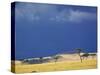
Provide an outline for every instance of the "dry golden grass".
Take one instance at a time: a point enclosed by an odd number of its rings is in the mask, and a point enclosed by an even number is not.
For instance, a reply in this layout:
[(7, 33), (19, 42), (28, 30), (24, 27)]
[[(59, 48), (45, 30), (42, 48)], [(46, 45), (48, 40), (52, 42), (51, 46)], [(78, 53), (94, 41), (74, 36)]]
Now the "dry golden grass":
[(53, 62), (40, 64), (16, 64), (15, 68), (16, 72), (15, 70), (16, 73), (21, 73), (34, 72), (41, 72), (54, 71), (59, 71), (72, 70), (86, 69), (92, 69), (97, 68), (97, 60), (95, 59), (87, 59), (89, 60), (85, 60), (81, 63), (80, 61), (69, 61), (55, 62), (57, 63)]

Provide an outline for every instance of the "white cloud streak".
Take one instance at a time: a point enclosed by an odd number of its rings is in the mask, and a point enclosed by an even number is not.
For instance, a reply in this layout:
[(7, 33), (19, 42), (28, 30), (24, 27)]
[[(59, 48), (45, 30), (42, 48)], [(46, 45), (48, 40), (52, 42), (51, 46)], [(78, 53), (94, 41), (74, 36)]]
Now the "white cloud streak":
[(87, 12), (76, 10), (74, 10), (70, 9), (70, 10), (66, 12), (67, 11), (63, 11), (59, 13), (54, 17), (50, 18), (50, 20), (64, 22), (71, 22), (78, 23), (88, 21), (95, 20), (96, 18), (96, 14), (95, 13)]
[[(16, 4), (16, 10), (15, 8), (16, 16), (16, 20), (18, 20), (22, 18), (32, 21), (36, 21), (42, 19), (44, 17), (50, 17), (52, 13), (53, 14), (56, 13), (56, 7), (55, 6), (47, 5), (43, 4), (45, 5), (41, 4), (35, 4), (31, 3), (33, 4), (27, 3), (20, 3)], [(41, 17), (42, 17), (42, 18), (41, 19)]]
[(77, 11), (70, 10), (69, 21), (72, 22), (78, 22), (79, 23), (80, 22), (87, 21), (91, 20), (96, 19), (96, 14), (94, 13), (86, 12), (75, 10)]
[(21, 4), (20, 3), (16, 5), (16, 11), (15, 9), (16, 15), (16, 19), (19, 20), (22, 18), (32, 21), (44, 20), (42, 19), (58, 22), (68, 22), (75, 23), (79, 23), (87, 21), (90, 21), (96, 19), (96, 13), (91, 12), (81, 11), (77, 9), (78, 10), (73, 10), (72, 8), (64, 9), (60, 11), (58, 11), (58, 6), (45, 4), (29, 4), (31, 3)]

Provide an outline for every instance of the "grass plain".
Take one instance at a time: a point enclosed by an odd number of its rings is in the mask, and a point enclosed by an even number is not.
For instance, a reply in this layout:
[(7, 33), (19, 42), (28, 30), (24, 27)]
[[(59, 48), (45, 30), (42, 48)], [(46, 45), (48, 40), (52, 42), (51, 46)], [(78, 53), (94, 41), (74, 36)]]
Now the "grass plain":
[[(82, 61), (84, 62), (81, 63), (77, 55), (75, 58), (75, 55), (71, 55), (70, 54), (70, 58), (69, 55), (65, 56), (67, 55), (62, 55), (67, 58), (68, 56), (70, 59), (69, 61), (68, 59), (66, 60), (65, 58), (60, 60), (56, 62), (51, 62), (39, 64), (24, 64), (20, 63), (20, 61), (17, 62), (19, 63), (15, 62), (17, 63), (13, 66), (11, 66), (15, 68), (15, 73), (25, 73), (40, 72), (45, 72), (56, 71), (60, 71), (75, 70), (89, 69), (93, 69), (97, 68), (97, 61), (96, 57), (94, 58), (89, 58)], [(74, 60), (72, 57), (74, 56)], [(65, 61), (62, 61), (63, 60)]]

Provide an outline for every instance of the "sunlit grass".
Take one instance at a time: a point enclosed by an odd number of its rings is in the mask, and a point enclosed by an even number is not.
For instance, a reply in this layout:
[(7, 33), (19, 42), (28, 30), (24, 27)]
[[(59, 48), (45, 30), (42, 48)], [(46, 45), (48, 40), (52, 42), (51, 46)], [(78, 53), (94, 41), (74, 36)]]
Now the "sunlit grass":
[(54, 62), (50, 63), (36, 64), (16, 64), (15, 68), (16, 72), (17, 73), (21, 73), (34, 72), (41, 72), (54, 71), (58, 71), (71, 70), (87, 69), (93, 69), (97, 67), (97, 63), (96, 59), (93, 59), (89, 60), (85, 60), (81, 63), (80, 61), (73, 61), (69, 62), (65, 61), (61, 62), (55, 62), (57, 63)]

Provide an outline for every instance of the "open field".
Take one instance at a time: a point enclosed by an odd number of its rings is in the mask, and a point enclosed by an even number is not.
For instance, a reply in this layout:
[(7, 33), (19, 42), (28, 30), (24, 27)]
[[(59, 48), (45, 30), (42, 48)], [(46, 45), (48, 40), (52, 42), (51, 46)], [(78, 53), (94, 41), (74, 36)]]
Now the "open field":
[[(84, 62), (81, 63), (78, 56), (76, 55), (70, 55), (72, 56), (68, 55), (64, 55), (62, 56), (66, 57), (67, 60), (64, 59), (66, 58), (60, 59), (58, 60), (60, 61), (54, 62), (53, 61), (51, 62), (39, 64), (24, 64), (20, 63), (20, 61), (17, 61), (18, 63), (15, 64), (15, 67), (16, 73), (20, 73), (35, 72), (41, 72), (54, 71), (58, 71), (73, 70), (88, 69), (92, 69), (97, 68), (97, 61), (96, 57), (94, 58), (89, 58), (82, 61)], [(70, 57), (73, 56), (74, 56), (74, 58)]]

